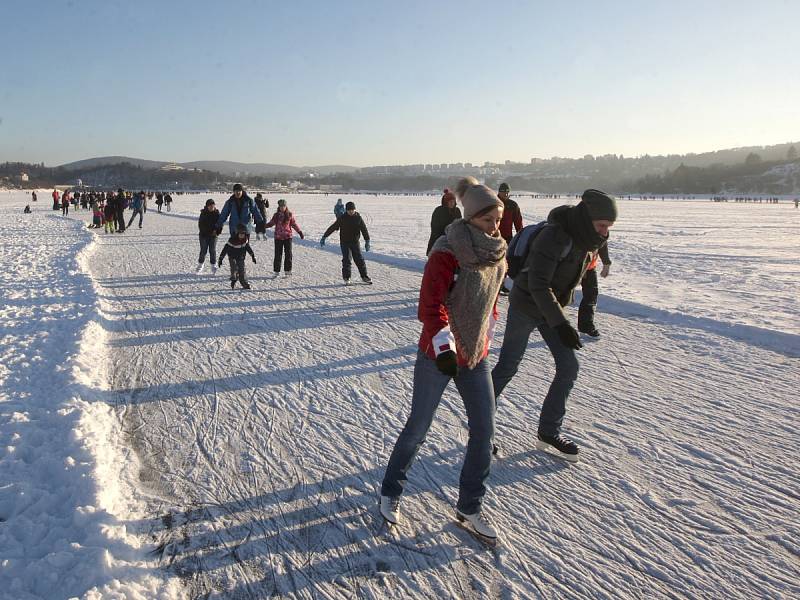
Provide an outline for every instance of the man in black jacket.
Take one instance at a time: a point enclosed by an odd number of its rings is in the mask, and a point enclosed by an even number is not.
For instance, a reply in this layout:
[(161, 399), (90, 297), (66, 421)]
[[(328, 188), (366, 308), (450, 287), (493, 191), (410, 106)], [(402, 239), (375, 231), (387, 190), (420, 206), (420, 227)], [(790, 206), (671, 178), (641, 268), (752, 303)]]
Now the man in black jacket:
[(556, 367), (555, 375), (542, 405), (539, 421), (536, 446), (540, 449), (553, 447), (567, 460), (575, 463), (578, 459), (578, 445), (561, 435), (561, 428), (566, 410), (566, 401), (577, 378), (579, 366), (575, 351), (582, 347), (579, 334), (569, 322), (563, 310), (572, 301), (574, 289), (581, 281), (594, 253), (607, 243), (609, 229), (618, 217), (615, 199), (602, 192), (590, 189), (584, 192), (580, 203), (575, 206), (561, 206), (551, 210), (547, 224), (531, 242), (524, 268), (516, 275), (509, 299), (509, 308), (504, 338), (498, 362), (492, 372), (495, 397), (499, 396), (516, 373), (528, 345), (529, 336), (534, 328), (538, 329), (553, 357)]
[(340, 243), (342, 255), (342, 276), (345, 283), (349, 285), (351, 274), (351, 256), (356, 265), (363, 282), (370, 285), (372, 281), (368, 276), (365, 262), (362, 255), (359, 243), (360, 237), (363, 233), (365, 244), (365, 251), (370, 251), (370, 239), (368, 231), (362, 218), (356, 210), (355, 204), (350, 200), (345, 206), (346, 210), (345, 214), (338, 218), (325, 232), (320, 241), (320, 245), (324, 247), (326, 238), (336, 230), (340, 230)]

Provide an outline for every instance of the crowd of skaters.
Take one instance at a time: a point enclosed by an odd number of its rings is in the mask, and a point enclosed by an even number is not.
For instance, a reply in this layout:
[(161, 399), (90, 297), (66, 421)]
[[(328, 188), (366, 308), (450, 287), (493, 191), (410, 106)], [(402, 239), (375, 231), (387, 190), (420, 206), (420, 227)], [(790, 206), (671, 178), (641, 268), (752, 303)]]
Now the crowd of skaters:
[[(541, 335), (557, 367), (539, 415), (535, 444), (571, 462), (578, 461), (579, 447), (562, 433), (567, 401), (579, 373), (577, 353), (582, 347), (580, 334), (600, 335), (594, 322), (598, 260), (603, 262), (600, 276), (609, 275), (608, 238), (617, 216), (616, 199), (598, 190), (585, 190), (577, 204), (560, 206), (552, 210), (544, 222), (526, 225), (537, 229), (526, 250), (524, 266), (512, 280), (507, 277), (507, 250), (526, 229), (519, 205), (512, 199), (510, 187), (503, 182), (496, 192), (469, 176), (459, 181), (454, 190), (444, 189), (440, 205), (433, 211), (417, 315), (423, 326), (420, 334), (409, 415), (389, 456), (381, 485), (379, 511), (389, 524), (401, 523), (400, 501), (412, 465), (434, 419), (441, 396), (452, 379), (462, 398), (468, 418), (468, 440), (459, 483), (456, 518), (482, 539), (493, 543), (498, 535), (490, 519), (481, 509), (493, 458), (501, 453), (494, 426), (499, 397), (512, 381), (528, 348), (528, 340), (534, 329)], [(246, 269), (246, 258), (258, 263), (249, 239), (252, 224), (258, 236), (274, 228), (273, 276), (292, 274), (292, 236), (306, 237), (286, 201), (281, 199), (270, 217), (268, 200), (258, 193), (253, 200), (239, 183), (220, 211), (212, 198), (207, 200), (198, 217), (200, 251), (196, 271), (201, 273), (207, 256), (214, 273), (228, 257), (231, 287), (251, 288)], [(133, 192), (53, 192), (54, 204), (80, 206), (93, 210), (93, 227), (106, 227), (106, 231), (124, 232), (138, 215), (140, 228), (148, 199), (155, 197), (157, 206), (168, 205), (165, 194)], [(349, 283), (354, 262), (364, 283), (372, 283), (361, 250), (370, 251), (370, 234), (354, 203), (338, 200), (333, 208), (333, 222), (318, 241), (324, 247), (328, 238), (338, 231), (342, 258), (342, 282)], [(499, 316), (498, 301), (503, 294), (508, 296), (506, 329), (497, 363), (491, 369), (487, 358)], [(576, 329), (564, 310), (579, 283), (584, 290)], [(216, 245), (227, 223), (229, 236), (218, 257)], [(126, 224), (124, 210), (133, 210)]]

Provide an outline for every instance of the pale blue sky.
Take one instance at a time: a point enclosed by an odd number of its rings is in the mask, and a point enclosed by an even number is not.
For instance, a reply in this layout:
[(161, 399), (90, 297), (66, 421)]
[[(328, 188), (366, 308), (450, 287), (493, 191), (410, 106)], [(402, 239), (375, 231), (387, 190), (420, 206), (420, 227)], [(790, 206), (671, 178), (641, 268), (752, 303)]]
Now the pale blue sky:
[(92, 156), (123, 155), (159, 160), (227, 160), (303, 165), (346, 164), (355, 166), (437, 162), (529, 161), (531, 157), (697, 152), (735, 146), (768, 144), (800, 140), (800, 1), (575, 1), (562, 3), (530, 1), (259, 1), (3, 0), (0, 9), (0, 161), (21, 160), (55, 165)]

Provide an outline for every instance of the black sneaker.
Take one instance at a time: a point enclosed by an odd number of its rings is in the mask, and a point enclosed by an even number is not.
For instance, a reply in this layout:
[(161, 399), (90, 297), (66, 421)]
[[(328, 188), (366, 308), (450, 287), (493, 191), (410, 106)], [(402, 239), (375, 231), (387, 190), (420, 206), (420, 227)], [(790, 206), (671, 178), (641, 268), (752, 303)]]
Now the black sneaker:
[(237, 281), (236, 279), (231, 279), (230, 283), (231, 289), (234, 289)]
[(372, 284), (372, 281), (370, 277), (366, 276), (364, 277), (362, 277), (362, 282), (366, 284)]
[(559, 434), (551, 436), (538, 433), (537, 437), (536, 448), (539, 450), (544, 450), (550, 447), (554, 449), (566, 460), (570, 462), (578, 462), (579, 448), (575, 443)]
[(246, 281), (242, 281), (241, 284), (242, 288), (247, 289), (251, 289), (251, 285)]
[(599, 337), (600, 333), (594, 324), (589, 325), (579, 325), (578, 330), (579, 331), (588, 335), (592, 337)]

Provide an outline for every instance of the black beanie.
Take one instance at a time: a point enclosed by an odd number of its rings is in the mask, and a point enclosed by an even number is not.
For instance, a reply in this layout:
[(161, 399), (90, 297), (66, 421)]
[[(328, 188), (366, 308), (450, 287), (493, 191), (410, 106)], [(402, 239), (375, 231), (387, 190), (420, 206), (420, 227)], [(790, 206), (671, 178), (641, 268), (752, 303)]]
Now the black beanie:
[(346, 210), (355, 210), (356, 208), (355, 203), (351, 201), (348, 201), (345, 205)]
[(615, 199), (604, 192), (594, 189), (588, 189), (581, 195), (581, 201), (586, 207), (591, 220), (605, 220), (613, 222), (616, 221), (618, 212)]
[(240, 183), (236, 183), (233, 187), (233, 191), (243, 191), (243, 187)]

